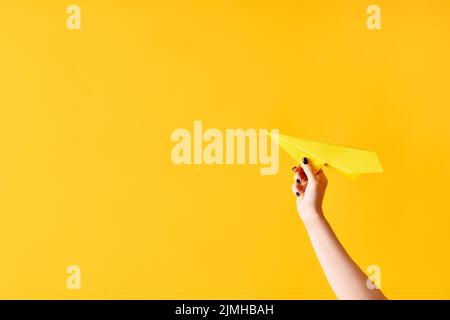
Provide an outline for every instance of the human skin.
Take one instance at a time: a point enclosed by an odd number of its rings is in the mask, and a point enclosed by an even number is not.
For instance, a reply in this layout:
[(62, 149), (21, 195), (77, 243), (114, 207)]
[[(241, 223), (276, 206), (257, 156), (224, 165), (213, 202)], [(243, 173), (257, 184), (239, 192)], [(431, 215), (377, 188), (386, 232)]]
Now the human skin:
[(297, 210), (305, 226), (314, 250), (327, 279), (331, 287), (338, 299), (347, 300), (385, 300), (386, 298), (379, 289), (369, 289), (367, 285), (367, 277), (364, 273), (351, 258), (342, 245), (323, 214), (322, 205), (323, 200), (328, 181), (322, 170), (320, 170), (315, 174), (312, 167), (307, 158), (303, 158), (302, 165), (293, 168), (295, 181), (292, 187), (292, 190), (296, 196)]

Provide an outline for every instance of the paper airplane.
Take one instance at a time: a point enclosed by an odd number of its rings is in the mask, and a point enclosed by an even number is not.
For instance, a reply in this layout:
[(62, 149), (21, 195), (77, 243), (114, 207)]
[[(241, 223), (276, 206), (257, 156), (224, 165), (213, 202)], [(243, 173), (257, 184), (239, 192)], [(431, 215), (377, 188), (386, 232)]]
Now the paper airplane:
[(298, 163), (301, 163), (303, 157), (307, 157), (312, 164), (313, 168), (317, 171), (324, 166), (335, 170), (353, 180), (360, 174), (365, 173), (379, 173), (384, 171), (376, 153), (371, 151), (332, 144), (318, 142), (277, 134), (270, 133), (266, 131), (269, 136)]

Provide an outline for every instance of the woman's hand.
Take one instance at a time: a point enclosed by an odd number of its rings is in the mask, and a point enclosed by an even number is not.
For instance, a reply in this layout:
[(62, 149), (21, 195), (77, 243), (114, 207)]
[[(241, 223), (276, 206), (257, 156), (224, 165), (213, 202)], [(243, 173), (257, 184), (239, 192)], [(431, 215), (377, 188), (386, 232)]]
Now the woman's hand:
[(297, 197), (297, 209), (300, 216), (303, 221), (316, 254), (324, 272), (334, 292), (339, 299), (386, 299), (381, 290), (373, 290), (367, 287), (367, 277), (351, 258), (347, 253), (323, 215), (322, 204), (327, 184), (327, 180), (322, 170), (315, 174), (307, 159), (303, 158), (302, 165), (293, 168), (295, 181), (291, 189)]
[(297, 210), (304, 223), (306, 223), (318, 217), (323, 217), (322, 204), (328, 181), (322, 170), (318, 171), (315, 175), (307, 158), (303, 158), (303, 165), (293, 168), (295, 181), (292, 187), (293, 192), (297, 198)]

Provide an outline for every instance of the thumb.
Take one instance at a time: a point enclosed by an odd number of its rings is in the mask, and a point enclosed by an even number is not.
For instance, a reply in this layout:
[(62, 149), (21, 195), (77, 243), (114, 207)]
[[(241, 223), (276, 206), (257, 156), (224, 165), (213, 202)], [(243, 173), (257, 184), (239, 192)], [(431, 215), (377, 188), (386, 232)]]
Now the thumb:
[(316, 181), (317, 179), (314, 173), (313, 169), (311, 165), (306, 157), (305, 156), (302, 160), (302, 167), (307, 177), (309, 182), (312, 181)]

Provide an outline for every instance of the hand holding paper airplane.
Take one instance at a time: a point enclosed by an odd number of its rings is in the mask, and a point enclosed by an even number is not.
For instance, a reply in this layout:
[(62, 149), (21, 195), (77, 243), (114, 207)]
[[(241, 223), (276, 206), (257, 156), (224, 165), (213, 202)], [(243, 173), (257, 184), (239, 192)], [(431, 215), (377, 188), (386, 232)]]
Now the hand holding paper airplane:
[(325, 166), (335, 170), (353, 180), (361, 173), (375, 173), (384, 172), (376, 153), (371, 151), (331, 144), (296, 138), (279, 134), (274, 134), (267, 132), (270, 137), (298, 163), (301, 163), (303, 157), (307, 157), (311, 162), (316, 171)]

